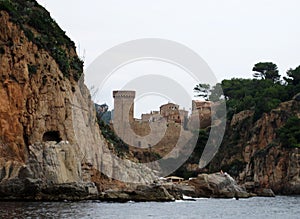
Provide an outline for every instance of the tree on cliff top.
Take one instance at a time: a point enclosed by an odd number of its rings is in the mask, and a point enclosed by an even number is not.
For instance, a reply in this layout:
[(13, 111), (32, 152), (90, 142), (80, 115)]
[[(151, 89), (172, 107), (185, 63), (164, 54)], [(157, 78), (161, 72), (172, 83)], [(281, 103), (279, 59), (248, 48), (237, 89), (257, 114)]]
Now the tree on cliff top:
[(287, 76), (289, 77), (284, 77), (284, 79), (287, 83), (292, 85), (296, 85), (300, 84), (300, 66), (296, 67), (298, 68), (292, 69), (292, 68), (287, 71)]
[(252, 71), (256, 72), (253, 74), (254, 78), (261, 79), (269, 79), (273, 81), (275, 83), (279, 81), (280, 79), (280, 77), (277, 65), (271, 62), (260, 62), (256, 64), (255, 65), (252, 70)]
[(203, 84), (199, 83), (201, 84), (196, 85), (193, 90), (198, 94), (194, 96), (198, 97), (202, 97), (206, 100), (210, 99), (209, 98), (210, 90), (210, 85), (208, 84)]
[[(283, 102), (291, 99), (296, 94), (300, 92), (300, 66), (295, 69), (291, 69), (287, 72), (288, 78), (284, 78), (287, 82), (286, 84), (282, 83), (278, 83), (280, 80), (279, 72), (276, 64), (269, 62), (260, 62), (255, 65), (253, 69), (256, 73), (254, 75), (254, 79), (248, 79), (238, 78), (226, 79), (210, 89), (210, 87), (204, 84), (200, 84), (195, 87), (194, 91), (199, 93), (199, 96), (203, 97), (208, 100), (214, 101), (216, 99), (225, 99), (227, 107), (227, 115), (229, 119), (232, 118), (233, 114), (246, 110), (254, 110), (254, 119), (255, 121), (260, 118), (262, 114), (270, 111), (278, 106), (280, 102)], [(262, 80), (257, 80), (259, 78)]]

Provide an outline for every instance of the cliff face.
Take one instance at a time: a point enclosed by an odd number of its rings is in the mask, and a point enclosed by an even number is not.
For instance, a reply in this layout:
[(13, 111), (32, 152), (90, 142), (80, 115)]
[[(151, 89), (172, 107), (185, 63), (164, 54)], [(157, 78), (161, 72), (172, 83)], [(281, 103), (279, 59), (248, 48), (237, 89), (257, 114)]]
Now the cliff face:
[[(109, 150), (111, 144), (104, 139), (98, 127), (93, 104), (88, 90), (84, 84), (83, 79), (77, 78), (83, 72), (73, 44), (64, 36), (52, 35), (38, 26), (34, 19), (19, 15), (15, 9), (9, 10), (12, 5), (6, 5), (6, 10), (0, 10), (0, 167), (0, 198), (5, 199), (77, 199), (86, 198), (98, 195), (98, 191), (110, 188), (114, 182), (106, 182), (100, 174), (101, 171), (114, 178), (121, 179), (126, 182), (152, 182), (155, 177), (152, 171), (144, 166), (128, 161), (117, 160)], [(220, 167), (234, 176), (249, 189), (272, 188), (276, 193), (291, 194), (300, 194), (299, 181), (300, 159), (299, 148), (284, 147), (278, 136), (277, 130), (285, 125), (287, 120), (292, 116), (300, 117), (300, 105), (299, 98), (282, 104), (277, 108), (253, 124), (253, 111), (244, 111), (234, 116), (228, 127), (224, 141), (218, 154), (212, 162), (210, 168), (219, 171)], [(23, 10), (36, 14), (47, 14), (44, 10), (38, 7), (35, 1), (15, 0), (20, 3), (18, 10), (25, 6), (29, 8)], [(118, 187), (125, 186), (118, 181)], [(97, 190), (93, 182), (98, 183)], [(57, 42), (55, 36), (62, 42)], [(46, 21), (52, 20), (47, 17)]]
[[(21, 28), (10, 20), (13, 20), (8, 13), (0, 10), (0, 44), (1, 48), (0, 61), (1, 65), (0, 74), (0, 152), (0, 185), (4, 186), (1, 192), (6, 196), (15, 195), (9, 193), (21, 193), (16, 195), (22, 196), (24, 191), (24, 180), (29, 180), (34, 187), (38, 183), (38, 188), (32, 191), (31, 195), (52, 184), (83, 182), (84, 177), (81, 169), (82, 153), (80, 149), (83, 145), (76, 141), (73, 125), (73, 114), (74, 100), (88, 98), (87, 96), (83, 96), (77, 83), (74, 79), (65, 77), (56, 61), (46, 50), (41, 49), (27, 38)], [(88, 103), (84, 101), (85, 105), (80, 106), (90, 110)], [(93, 138), (93, 143), (97, 145), (96, 141), (99, 135)], [(69, 54), (76, 54), (72, 47)], [(12, 191), (7, 191), (6, 186), (10, 186)], [(93, 110), (88, 112), (92, 114)]]
[(282, 194), (300, 194), (300, 153), (298, 147), (283, 146), (283, 142), (279, 137), (279, 129), (287, 123), (288, 119), (294, 116), (300, 118), (300, 102), (295, 99), (287, 102), (281, 103), (279, 107), (264, 115), (257, 121), (253, 123), (253, 112), (249, 111), (244, 111), (238, 114), (234, 115), (232, 120), (228, 127), (227, 132), (219, 152), (213, 161), (210, 166), (212, 170), (222, 169), (234, 175), (240, 183), (243, 183), (250, 191), (256, 191), (262, 188), (271, 188), (275, 193)]
[(263, 188), (272, 188), (275, 192), (285, 194), (300, 194), (300, 152), (298, 147), (284, 147), (282, 142), (278, 137), (278, 130), (286, 124), (287, 120), (293, 116), (300, 118), (300, 101), (292, 100), (281, 104), (277, 109), (273, 110), (268, 114), (265, 114), (254, 126), (252, 130), (253, 135), (244, 151), (249, 154), (245, 157), (248, 162), (245, 170), (240, 176), (240, 180), (243, 182), (251, 181), (258, 182)]
[(72, 88), (75, 89), (76, 83), (70, 81), (64, 77), (54, 59), (45, 51), (37, 49), (39, 48), (28, 40), (18, 26), (9, 21), (9, 15), (5, 12), (1, 10), (0, 19), (0, 37), (1, 47), (3, 52), (0, 56), (1, 67), (0, 71), (1, 79), (0, 121), (1, 131), (1, 144), (8, 147), (2, 147), (3, 151), (3, 157), (22, 162), (26, 161), (28, 157), (28, 150), (27, 146), (37, 142), (42, 142), (44, 135), (49, 135), (49, 139), (56, 140), (56, 138), (73, 141), (72, 133), (68, 132), (71, 119), (71, 96), (73, 95)]
[[(57, 47), (50, 47), (50, 37), (38, 28), (34, 28), (27, 23), (23, 24), (14, 17), (19, 6), (9, 12), (0, 9), (0, 131), (0, 198), (57, 199), (75, 199), (86, 198), (98, 194), (96, 187), (91, 181), (101, 180), (101, 174), (95, 174), (103, 171), (112, 177), (118, 178), (121, 172), (124, 180), (141, 182), (145, 182), (153, 180), (154, 175), (148, 170), (130, 162), (120, 165), (112, 159), (112, 155), (108, 148), (108, 143), (102, 136), (97, 123), (94, 105), (91, 100), (89, 92), (82, 79), (78, 80), (81, 71), (75, 49), (73, 42), (68, 42)], [(47, 15), (35, 1), (15, 1), (28, 6), (28, 11), (40, 10)], [(30, 40), (26, 30), (34, 34)], [(68, 61), (68, 69), (60, 60)], [(39, 39), (49, 39), (49, 44), (42, 44), (46, 42)], [(26, 21), (27, 17), (18, 17), (17, 19), (21, 18)], [(52, 19), (46, 17), (46, 22)], [(130, 169), (135, 168), (135, 173)], [(145, 177), (145, 172), (150, 174)]]

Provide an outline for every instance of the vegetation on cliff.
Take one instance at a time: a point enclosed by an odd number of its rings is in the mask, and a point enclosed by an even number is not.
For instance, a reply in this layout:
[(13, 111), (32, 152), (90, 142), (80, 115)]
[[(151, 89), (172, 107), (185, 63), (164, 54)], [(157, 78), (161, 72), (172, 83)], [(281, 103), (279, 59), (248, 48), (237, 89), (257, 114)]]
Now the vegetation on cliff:
[(200, 173), (198, 167), (200, 159), (206, 145), (209, 135), (209, 129), (210, 128), (206, 129), (195, 130), (193, 134), (198, 135), (197, 142), (192, 153), (189, 157), (187, 161), (186, 161), (173, 173), (170, 175), (174, 175), (182, 177), (185, 179), (189, 179), (191, 177), (196, 177)]
[(122, 157), (127, 153), (129, 153), (129, 147), (122, 139), (118, 137), (109, 125), (107, 124), (102, 120), (98, 119), (99, 128), (100, 128), (102, 134), (106, 140), (110, 143), (111, 143), (111, 147), (110, 150), (111, 150), (119, 156)]
[[(300, 66), (294, 69), (289, 69), (287, 72), (287, 77), (283, 77), (282, 81), (276, 64), (269, 62), (261, 62), (254, 65), (253, 69), (254, 73), (252, 79), (234, 78), (230, 79), (226, 79), (212, 88), (206, 84), (198, 84), (194, 89), (198, 96), (204, 97), (205, 99), (215, 101), (221, 99), (221, 94), (226, 101), (227, 109), (227, 114), (229, 121), (233, 115), (245, 110), (254, 110), (254, 121), (258, 120), (262, 115), (277, 107), (282, 102), (290, 100), (296, 94), (300, 92)], [(223, 95), (220, 91), (220, 86), (223, 90)]]
[[(3, 10), (9, 13), (11, 21), (18, 25), (23, 31), (27, 38), (35, 44), (41, 49), (46, 50), (55, 60), (65, 77), (69, 78), (72, 77), (77, 81), (78, 81), (83, 71), (83, 61), (79, 59), (75, 53), (76, 49), (74, 43), (65, 33), (51, 17), (49, 12), (41, 6), (34, 0), (0, 0), (0, 10)], [(34, 70), (34, 66), (30, 69)], [(1, 47), (0, 50), (1, 53)]]
[(283, 146), (288, 147), (300, 147), (300, 120), (298, 117), (294, 116), (288, 119), (285, 125), (278, 130), (278, 132), (279, 138), (282, 143)]
[[(255, 191), (260, 188), (270, 188), (280, 194), (299, 194), (299, 153), (298, 149), (300, 145), (300, 120), (299, 116), (300, 106), (300, 66), (294, 69), (289, 69), (286, 73), (286, 77), (281, 77), (276, 64), (269, 62), (262, 62), (255, 65), (252, 70), (254, 71), (254, 79), (248, 79), (236, 78), (225, 80), (211, 88), (200, 84), (193, 89), (201, 96), (213, 101), (217, 99), (226, 102), (227, 108), (227, 128), (221, 145), (218, 152), (208, 167), (210, 172), (220, 171), (220, 169), (227, 172), (236, 178), (240, 183), (244, 183), (251, 191)], [(223, 95), (220, 91), (221, 86), (223, 90)]]

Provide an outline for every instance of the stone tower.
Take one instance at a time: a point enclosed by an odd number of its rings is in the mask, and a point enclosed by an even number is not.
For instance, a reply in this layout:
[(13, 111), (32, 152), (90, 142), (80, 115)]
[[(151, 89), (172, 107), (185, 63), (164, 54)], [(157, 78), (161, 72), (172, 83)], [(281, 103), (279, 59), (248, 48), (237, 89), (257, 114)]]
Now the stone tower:
[(114, 105), (114, 111), (113, 126), (118, 136), (124, 139), (125, 138), (126, 140), (126, 131), (130, 129), (131, 129), (130, 125), (134, 120), (134, 107), (135, 91), (127, 91), (123, 90), (121, 91), (113, 91)]

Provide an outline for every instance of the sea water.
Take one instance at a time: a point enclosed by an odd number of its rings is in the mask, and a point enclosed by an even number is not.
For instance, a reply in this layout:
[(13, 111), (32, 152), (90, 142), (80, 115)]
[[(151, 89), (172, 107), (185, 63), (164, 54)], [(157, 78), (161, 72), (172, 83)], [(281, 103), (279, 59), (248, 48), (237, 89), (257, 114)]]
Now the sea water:
[(0, 218), (77, 218), (104, 218), (110, 219), (135, 218), (139, 218), (143, 219), (148, 218), (164, 219), (175, 218), (186, 218), (190, 219), (195, 218), (234, 218), (241, 219), (254, 218), (258, 219), (261, 218), (265, 219), (270, 218), (282, 218), (286, 219), (291, 218), (300, 218), (300, 196), (291, 197), (283, 196), (278, 196), (274, 198), (267, 198), (257, 197), (246, 199), (198, 199), (195, 201), (181, 201), (161, 203), (157, 202), (152, 202), (138, 203), (134, 202), (120, 203), (111, 203), (95, 201), (69, 202), (0, 202)]

